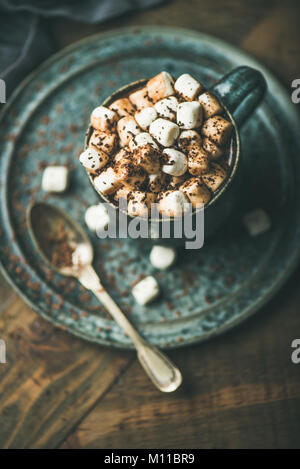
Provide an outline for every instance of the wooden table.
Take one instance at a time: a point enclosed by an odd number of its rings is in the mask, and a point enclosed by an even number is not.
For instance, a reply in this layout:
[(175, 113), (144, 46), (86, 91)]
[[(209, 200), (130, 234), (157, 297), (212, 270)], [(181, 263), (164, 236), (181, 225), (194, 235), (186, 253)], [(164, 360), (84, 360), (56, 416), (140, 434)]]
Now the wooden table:
[[(7, 364), (0, 364), (0, 448), (8, 448), (274, 448), (300, 448), (300, 367), (291, 363), (291, 341), (300, 337), (300, 267), (288, 283), (276, 297), (254, 317), (243, 325), (221, 337), (201, 345), (175, 351), (169, 354), (184, 372), (184, 385), (175, 395), (164, 395), (155, 390), (141, 369), (133, 353), (115, 351), (86, 343), (52, 327), (29, 308), (1, 278), (0, 293), (0, 337), (7, 342)], [(48, 24), (60, 48), (92, 33), (126, 25), (152, 24), (181, 26), (215, 35), (237, 45), (262, 61), (289, 87), (293, 79), (299, 78), (300, 36), (298, 20), (300, 10), (298, 0), (223, 0), (176, 0), (149, 11), (124, 17), (99, 26), (90, 26), (54, 19)]]

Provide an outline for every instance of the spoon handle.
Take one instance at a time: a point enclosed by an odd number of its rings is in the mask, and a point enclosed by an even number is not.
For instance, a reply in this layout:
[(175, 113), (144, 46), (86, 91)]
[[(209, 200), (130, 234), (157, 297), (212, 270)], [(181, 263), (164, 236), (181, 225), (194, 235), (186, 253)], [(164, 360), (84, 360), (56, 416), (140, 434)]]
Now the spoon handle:
[(182, 381), (182, 377), (178, 368), (161, 352), (155, 347), (148, 344), (140, 335), (129, 321), (125, 315), (103, 287), (97, 274), (91, 265), (84, 269), (78, 279), (84, 287), (92, 291), (118, 324), (132, 340), (136, 348), (139, 361), (154, 384), (161, 392), (171, 392), (176, 390), (180, 385)]

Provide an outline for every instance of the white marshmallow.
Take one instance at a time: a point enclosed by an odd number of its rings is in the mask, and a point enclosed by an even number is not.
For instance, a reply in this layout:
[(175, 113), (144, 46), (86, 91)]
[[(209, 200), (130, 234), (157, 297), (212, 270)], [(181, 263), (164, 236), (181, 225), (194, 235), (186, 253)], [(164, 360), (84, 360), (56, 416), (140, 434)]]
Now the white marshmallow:
[(124, 117), (128, 115), (133, 115), (135, 111), (135, 110), (128, 98), (122, 98), (117, 100), (110, 105), (110, 109), (116, 112), (117, 112), (120, 117)]
[(103, 106), (99, 106), (94, 109), (91, 115), (91, 125), (96, 129), (102, 131), (108, 130), (113, 126), (114, 122), (116, 122), (118, 116), (117, 113), (110, 109)]
[(203, 110), (204, 118), (207, 119), (218, 114), (221, 114), (223, 110), (219, 102), (215, 96), (209, 92), (207, 92), (202, 94), (197, 98), (202, 106)]
[(91, 231), (96, 232), (104, 231), (104, 230), (108, 225), (110, 220), (108, 211), (104, 204), (99, 204), (97, 205), (89, 206), (85, 213), (85, 222), (88, 227)]
[(114, 157), (114, 163), (119, 163), (117, 162), (124, 160), (122, 159), (127, 159), (130, 154), (128, 147), (124, 147), (116, 153)]
[(146, 174), (141, 167), (135, 166), (130, 158), (124, 158), (116, 163), (113, 171), (115, 175), (116, 179), (116, 184), (121, 186), (125, 185), (134, 188), (140, 187), (140, 186), (146, 178)]
[(190, 75), (188, 74), (182, 74), (176, 81), (174, 87), (178, 94), (179, 94), (185, 99), (190, 100), (192, 101), (200, 91), (202, 89), (202, 85)]
[(186, 196), (192, 204), (194, 208), (198, 208), (206, 204), (211, 198), (211, 193), (207, 187), (203, 184), (200, 178), (191, 178), (184, 182), (179, 188)]
[(177, 111), (177, 122), (180, 127), (186, 129), (194, 129), (198, 127), (202, 124), (202, 107), (198, 101), (193, 101), (189, 102), (184, 102), (179, 105)]
[(117, 176), (113, 169), (114, 168), (109, 167), (98, 176), (94, 179), (94, 183), (95, 187), (97, 190), (105, 195), (111, 194), (115, 192), (120, 186), (120, 184), (117, 178)]
[(168, 72), (163, 71), (148, 81), (147, 86), (148, 94), (150, 98), (154, 103), (160, 100), (169, 96), (174, 95), (174, 84), (173, 79)]
[(95, 130), (92, 134), (89, 141), (89, 147), (95, 148), (98, 152), (99, 150), (103, 151), (108, 154), (114, 153), (115, 148), (116, 149), (118, 137), (116, 133), (108, 131), (97, 131)]
[(160, 118), (153, 122), (150, 126), (149, 132), (159, 143), (165, 147), (169, 147), (173, 145), (179, 134), (179, 129), (178, 125), (168, 120)]
[[(209, 156), (203, 148), (197, 144), (191, 144), (188, 149), (188, 169), (190, 173), (195, 176), (199, 176), (203, 173), (209, 171)], [(217, 179), (220, 179), (220, 185), (223, 180), (221, 175), (218, 171), (218, 175), (213, 175), (214, 182), (213, 185), (218, 185)], [(206, 178), (210, 180), (208, 185), (212, 182), (210, 177), (209, 176)]]
[(186, 172), (187, 168), (187, 159), (184, 153), (181, 152), (172, 148), (166, 148), (163, 152), (164, 155), (167, 155), (168, 158), (166, 163), (162, 166), (162, 171), (167, 174), (174, 176), (180, 176), (184, 174)]
[(271, 221), (269, 215), (262, 209), (256, 209), (246, 214), (243, 218), (243, 222), (248, 232), (252, 236), (256, 236), (263, 233), (267, 231), (271, 228)]
[(143, 88), (136, 91), (130, 94), (129, 99), (138, 110), (140, 110), (144, 108), (149, 107), (153, 104), (149, 98), (147, 88)]
[(129, 187), (124, 186), (119, 189), (118, 190), (114, 196), (114, 200), (119, 201), (121, 200), (119, 199), (128, 199), (130, 196), (132, 191), (130, 187)]
[[(201, 178), (205, 185), (214, 192), (218, 190), (225, 180), (227, 176), (227, 172), (225, 168), (219, 164), (215, 163), (211, 163), (208, 169), (202, 172), (204, 168), (202, 166), (201, 174)], [(203, 154), (204, 160), (203, 162), (203, 158), (199, 159), (199, 163), (201, 164), (201, 159), (204, 164), (206, 159), (206, 164), (208, 164), (207, 155)], [(193, 164), (192, 158), (191, 157), (189, 160), (189, 169), (191, 173)], [(194, 162), (196, 162), (197, 167), (197, 154)], [(195, 173), (198, 173), (197, 168)], [(196, 152), (200, 151), (198, 149)], [(190, 163), (192, 164), (190, 167)]]
[(73, 265), (79, 268), (86, 266), (92, 263), (93, 259), (93, 252), (90, 245), (86, 243), (81, 243), (79, 244), (78, 244), (75, 250), (72, 255), (72, 261)]
[(211, 140), (218, 146), (224, 145), (231, 135), (233, 126), (228, 120), (221, 116), (215, 116), (211, 117), (205, 121), (201, 130), (202, 134), (207, 137)]
[(130, 141), (129, 146), (130, 150), (132, 151), (141, 146), (143, 146), (149, 144), (154, 148), (157, 150), (159, 149), (158, 146), (153, 139), (150, 134), (146, 132), (143, 132), (139, 134), (134, 138)]
[(155, 108), (153, 107), (147, 107), (135, 113), (135, 119), (136, 121), (143, 130), (146, 130), (157, 117), (157, 113)]
[(156, 174), (160, 169), (160, 155), (158, 151), (153, 148), (149, 143), (147, 145), (139, 147), (134, 151), (133, 156), (133, 163), (139, 167), (140, 167), (149, 174)]
[(170, 97), (166, 98), (159, 101), (154, 106), (156, 110), (160, 117), (161, 117), (172, 120), (175, 118), (178, 105), (179, 104), (177, 99), (174, 95)]
[(46, 192), (51, 192), (60, 193), (64, 192), (67, 188), (69, 179), (69, 171), (67, 167), (63, 166), (50, 166), (44, 169), (42, 180), (42, 189)]
[(87, 170), (91, 172), (95, 172), (105, 166), (109, 159), (109, 156), (104, 152), (100, 150), (97, 151), (97, 150), (93, 148), (89, 148), (83, 152), (80, 156), (79, 158), (80, 162)]
[(135, 285), (132, 290), (132, 293), (137, 303), (141, 305), (145, 305), (149, 303), (155, 299), (159, 294), (159, 286), (156, 280), (153, 276), (148, 276)]
[(202, 141), (201, 137), (196, 131), (192, 130), (185, 130), (183, 131), (182, 131), (179, 137), (178, 144), (180, 148), (188, 150), (191, 145), (196, 144), (201, 145)]
[(151, 207), (155, 202), (157, 195), (149, 192), (136, 191), (132, 191), (130, 199), (128, 203), (127, 211), (130, 216), (134, 217), (138, 216), (139, 217), (147, 217), (151, 211)]
[(164, 182), (166, 178), (166, 176), (163, 172), (159, 171), (158, 173), (153, 174), (149, 174), (148, 178), (148, 182), (150, 191), (156, 193), (160, 192), (161, 189)]
[(203, 149), (210, 155), (211, 159), (215, 160), (221, 157), (223, 153), (222, 148), (220, 148), (212, 142), (209, 138), (205, 137), (203, 140)]
[(176, 259), (176, 254), (177, 254), (175, 249), (164, 246), (154, 246), (151, 251), (150, 256), (150, 261), (153, 266), (158, 269), (163, 270), (167, 269), (174, 264), (174, 263)]
[(183, 216), (189, 209), (189, 205), (190, 205), (189, 201), (186, 197), (181, 191), (177, 190), (178, 191), (169, 191), (165, 193), (159, 202), (158, 207), (160, 213), (165, 216), (170, 217), (176, 217)]
[(139, 133), (141, 132), (141, 130), (138, 125), (134, 118), (131, 116), (125, 116), (119, 120), (117, 126), (117, 130), (119, 135), (121, 146), (125, 146), (129, 144), (130, 140)]

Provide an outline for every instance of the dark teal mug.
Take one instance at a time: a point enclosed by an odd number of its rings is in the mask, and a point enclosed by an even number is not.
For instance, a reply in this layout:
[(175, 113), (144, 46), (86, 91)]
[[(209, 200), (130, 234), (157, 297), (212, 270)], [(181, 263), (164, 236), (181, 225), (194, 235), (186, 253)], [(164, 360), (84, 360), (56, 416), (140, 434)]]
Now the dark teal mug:
[[(217, 231), (233, 210), (238, 198), (239, 185), (241, 178), (241, 145), (239, 133), (242, 126), (261, 102), (267, 89), (266, 81), (260, 72), (247, 66), (243, 66), (235, 69), (225, 76), (208, 90), (218, 98), (227, 117), (233, 125), (233, 134), (232, 139), (234, 147), (233, 161), (229, 175), (224, 183), (204, 208), (204, 221), (203, 238), (205, 239)], [(178, 239), (178, 221), (159, 219), (150, 221), (156, 226), (156, 232), (153, 238), (149, 236), (149, 240), (158, 244), (177, 245), (192, 239), (185, 237), (183, 226), (181, 230), (182, 234)], [(148, 80), (143, 79), (120, 88), (106, 99), (102, 105), (107, 107), (116, 100), (145, 85)], [(192, 232), (197, 228), (197, 209), (192, 213)], [(111, 211), (120, 210), (99, 192), (101, 199), (110, 205)], [(86, 134), (85, 147), (87, 148), (93, 130), (90, 125)], [(133, 218), (126, 214), (128, 224)], [(168, 229), (164, 229), (165, 222), (170, 225)], [(169, 233), (169, 237), (165, 238), (165, 233)], [(150, 222), (148, 232), (151, 233)]]

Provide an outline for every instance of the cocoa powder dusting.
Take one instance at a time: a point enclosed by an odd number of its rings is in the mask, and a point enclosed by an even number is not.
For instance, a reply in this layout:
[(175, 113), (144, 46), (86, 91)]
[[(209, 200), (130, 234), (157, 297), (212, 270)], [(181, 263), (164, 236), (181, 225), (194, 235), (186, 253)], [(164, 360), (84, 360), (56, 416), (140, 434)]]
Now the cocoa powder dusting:
[(47, 238), (47, 243), (50, 249), (51, 255), (51, 262), (58, 268), (72, 266), (72, 256), (75, 249), (72, 245), (70, 241), (70, 235), (66, 229), (64, 223), (62, 222), (57, 226), (57, 230), (55, 232), (51, 232)]

